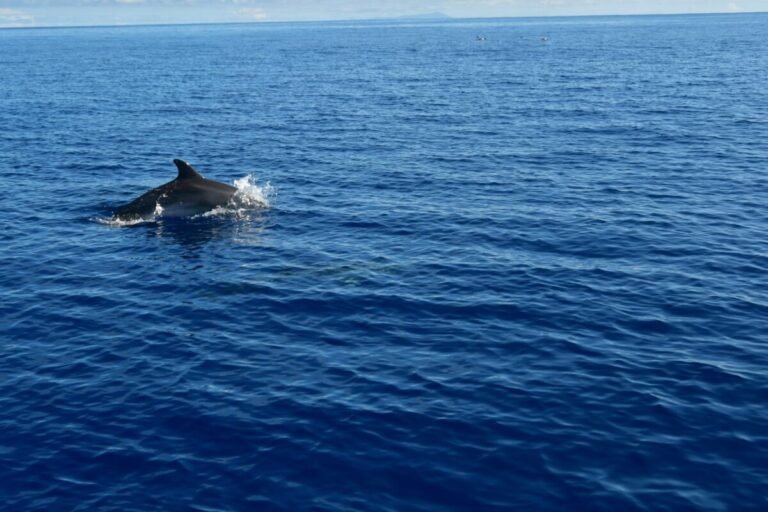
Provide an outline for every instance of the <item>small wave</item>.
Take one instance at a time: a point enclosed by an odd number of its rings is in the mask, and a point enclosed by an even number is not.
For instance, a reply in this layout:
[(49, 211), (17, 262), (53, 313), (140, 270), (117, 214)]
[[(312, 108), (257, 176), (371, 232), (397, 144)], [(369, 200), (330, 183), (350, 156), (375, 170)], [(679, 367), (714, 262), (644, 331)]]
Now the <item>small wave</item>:
[(134, 219), (121, 219), (113, 216), (111, 217), (92, 217), (90, 220), (97, 223), (113, 227), (129, 227), (138, 225), (155, 223), (157, 218), (153, 217), (149, 219), (138, 218)]

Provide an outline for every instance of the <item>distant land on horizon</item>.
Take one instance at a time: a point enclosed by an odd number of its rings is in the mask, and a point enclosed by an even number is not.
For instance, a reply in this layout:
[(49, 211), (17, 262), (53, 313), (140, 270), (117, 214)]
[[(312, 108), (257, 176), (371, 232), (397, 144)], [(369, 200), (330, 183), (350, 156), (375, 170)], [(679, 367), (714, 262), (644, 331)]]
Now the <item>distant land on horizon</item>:
[(408, 15), (375, 17), (371, 18), (347, 18), (316, 20), (298, 20), (294, 21), (282, 20), (237, 21), (165, 22), (143, 23), (115, 23), (93, 24), (53, 25), (12, 25), (6, 26), (0, 25), (0, 30), (7, 29), (39, 29), (62, 28), (91, 28), (145, 26), (206, 25), (283, 24), (362, 22), (407, 21), (434, 21), (463, 20), (525, 19), (568, 18), (626, 17), (661, 16), (691, 16), (768, 14), (768, 11), (730, 12), (690, 12), (666, 13), (597, 14), (548, 15), (530, 16), (496, 16), (474, 17), (458, 17), (439, 12), (431, 12)]
[(376, 19), (385, 19), (408, 20), (430, 20), (453, 19), (457, 19), (453, 17), (441, 12), (429, 12), (425, 13), (409, 15), (404, 15), (392, 17), (373, 18)]

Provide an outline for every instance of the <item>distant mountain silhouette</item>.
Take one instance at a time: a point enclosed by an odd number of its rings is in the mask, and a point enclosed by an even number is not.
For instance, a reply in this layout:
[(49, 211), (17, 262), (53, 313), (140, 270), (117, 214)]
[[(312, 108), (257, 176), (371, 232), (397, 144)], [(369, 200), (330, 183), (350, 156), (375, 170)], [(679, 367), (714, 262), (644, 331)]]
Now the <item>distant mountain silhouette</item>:
[(441, 12), (428, 12), (430, 13), (425, 13), (409, 15), (398, 16), (390, 19), (407, 20), (430, 20), (451, 19), (451, 16), (445, 14)]

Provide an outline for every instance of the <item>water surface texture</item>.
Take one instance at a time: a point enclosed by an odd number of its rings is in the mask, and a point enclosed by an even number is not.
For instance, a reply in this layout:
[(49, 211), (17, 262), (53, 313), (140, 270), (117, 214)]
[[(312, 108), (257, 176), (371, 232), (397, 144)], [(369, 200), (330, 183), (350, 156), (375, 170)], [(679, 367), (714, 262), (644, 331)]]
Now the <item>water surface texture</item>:
[[(1, 30), (0, 37), (0, 509), (12, 511), (454, 511), (567, 510), (601, 511), (768, 510), (768, 15), (737, 15), (457, 21), (426, 23), (390, 22)], [(158, 221), (123, 227), (104, 223), (113, 208), (174, 177), (173, 157), (188, 160), (209, 178), (228, 183), (248, 179), (270, 206), (203, 218)]]

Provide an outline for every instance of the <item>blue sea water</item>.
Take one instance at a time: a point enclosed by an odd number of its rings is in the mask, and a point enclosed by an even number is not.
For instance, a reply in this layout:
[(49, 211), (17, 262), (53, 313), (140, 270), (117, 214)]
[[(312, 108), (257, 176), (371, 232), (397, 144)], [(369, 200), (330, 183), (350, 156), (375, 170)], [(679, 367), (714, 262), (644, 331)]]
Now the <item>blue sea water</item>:
[[(371, 22), (0, 30), (0, 509), (12, 511), (455, 511), (572, 510), (595, 511), (768, 510), (768, 14), (734, 15)], [(107, 222), (113, 208), (175, 177), (172, 158), (186, 158), (209, 178), (229, 183), (248, 178), (247, 190), (264, 198), (265, 206), (193, 219), (162, 219), (126, 227)]]

